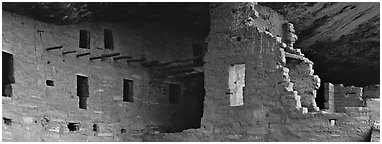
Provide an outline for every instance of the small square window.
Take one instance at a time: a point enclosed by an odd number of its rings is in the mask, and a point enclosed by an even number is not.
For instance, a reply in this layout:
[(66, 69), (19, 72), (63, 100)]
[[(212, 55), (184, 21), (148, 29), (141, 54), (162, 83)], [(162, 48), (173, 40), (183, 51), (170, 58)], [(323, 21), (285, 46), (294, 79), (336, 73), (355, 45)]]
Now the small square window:
[(54, 81), (52, 80), (46, 80), (46, 85), (49, 86), (54, 86)]

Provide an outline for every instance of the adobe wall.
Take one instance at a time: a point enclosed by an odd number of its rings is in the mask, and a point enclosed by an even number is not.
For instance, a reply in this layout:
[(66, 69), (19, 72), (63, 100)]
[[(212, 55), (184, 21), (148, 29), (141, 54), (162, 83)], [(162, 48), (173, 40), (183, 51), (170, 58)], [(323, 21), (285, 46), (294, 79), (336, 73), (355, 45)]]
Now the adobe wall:
[[(90, 57), (119, 52), (123, 55), (138, 59), (142, 56), (148, 59), (164, 61), (188, 59), (192, 57), (192, 44), (199, 44), (204, 43), (203, 39), (192, 34), (185, 34), (181, 32), (176, 32), (148, 24), (139, 26), (121, 25), (106, 23), (86, 23), (75, 25), (54, 25), (41, 22), (19, 15), (3, 11), (3, 37), (2, 50), (12, 54), (14, 58), (14, 73), (16, 81), (13, 85), (13, 97), (3, 97), (3, 118), (12, 120), (11, 126), (3, 123), (3, 141), (141, 141), (142, 139), (132, 134), (141, 135), (152, 127), (176, 127), (185, 123), (183, 118), (193, 113), (188, 110), (192, 103), (188, 105), (181, 105), (189, 100), (184, 99), (178, 104), (168, 104), (168, 85), (164, 84), (158, 85), (153, 84), (154, 78), (150, 77), (149, 69), (143, 67), (138, 63), (128, 63), (124, 60), (114, 61), (110, 58), (89, 61)], [(89, 80), (89, 88), (88, 109), (79, 109), (78, 98), (76, 91), (76, 74), (86, 75)], [(134, 81), (134, 102), (122, 102), (123, 79), (130, 79)], [(80, 28), (90, 31), (91, 40), (90, 49), (82, 49), (78, 46)], [(103, 29), (113, 30), (114, 50), (104, 49), (103, 36)], [(68, 122), (80, 123), (80, 131), (70, 131), (67, 127)], [(64, 46), (59, 50), (46, 51), (47, 47)], [(75, 54), (91, 52), (88, 56), (76, 58)], [(54, 80), (54, 87), (46, 86), (46, 80)], [(63, 55), (62, 51), (76, 50), (76, 53)], [(159, 79), (161, 83), (175, 81), (171, 79)], [(92, 130), (95, 123), (98, 130)], [(182, 86), (187, 85), (187, 81)]]

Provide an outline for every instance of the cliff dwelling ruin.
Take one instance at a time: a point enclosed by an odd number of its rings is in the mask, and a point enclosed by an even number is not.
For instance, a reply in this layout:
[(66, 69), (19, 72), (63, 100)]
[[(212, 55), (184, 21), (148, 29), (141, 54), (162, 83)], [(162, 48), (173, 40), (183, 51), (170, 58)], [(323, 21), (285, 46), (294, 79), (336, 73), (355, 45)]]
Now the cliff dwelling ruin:
[(239, 142), (350, 142), (379, 141), (380, 134), (379, 121), (380, 110), (379, 77), (379, 3), (265, 3), (247, 2), (161, 3), (129, 2), (121, 3), (103, 2), (89, 3), (61, 2), (57, 3), (41, 2), (32, 3), (24, 2), (18, 3), (4, 2), (2, 12), (2, 141), (102, 142), (107, 141), (119, 142), (164, 141), (218, 142), (222, 141)]

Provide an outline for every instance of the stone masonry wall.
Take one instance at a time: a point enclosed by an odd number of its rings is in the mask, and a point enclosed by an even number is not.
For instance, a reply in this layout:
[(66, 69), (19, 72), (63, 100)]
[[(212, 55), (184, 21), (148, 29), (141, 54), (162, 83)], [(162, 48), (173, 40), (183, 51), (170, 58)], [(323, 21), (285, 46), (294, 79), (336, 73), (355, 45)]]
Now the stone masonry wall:
[[(3, 11), (3, 37), (2, 50), (12, 54), (14, 58), (14, 66), (15, 84), (13, 84), (13, 97), (3, 97), (3, 141), (141, 141), (140, 136), (152, 127), (169, 126), (176, 126), (182, 124), (181, 118), (188, 114), (183, 112), (184, 106), (180, 104), (169, 104), (167, 95), (162, 95), (156, 92), (154, 86), (149, 84), (150, 80), (148, 69), (143, 67), (138, 63), (128, 63), (124, 60), (114, 61), (109, 57), (102, 60), (88, 60), (92, 57), (118, 52), (122, 55), (131, 56), (136, 60), (142, 56), (147, 59), (165, 61), (186, 59), (192, 57), (192, 44), (203, 43), (203, 39), (191, 34), (184, 34), (180, 32), (175, 32), (147, 24), (139, 26), (119, 25), (107, 23), (86, 23), (75, 25), (62, 26), (43, 23), (30, 18)], [(79, 109), (78, 97), (76, 93), (76, 74), (88, 76), (89, 86), (88, 109)], [(129, 79), (134, 81), (134, 102), (122, 102), (123, 79)], [(91, 40), (90, 49), (82, 49), (78, 47), (80, 29), (90, 31)], [(103, 29), (112, 30), (114, 39), (114, 50), (103, 49)], [(79, 123), (79, 131), (69, 131), (68, 123)], [(47, 47), (64, 46), (59, 50), (45, 51)], [(75, 54), (86, 53), (90, 51), (91, 55), (76, 58)], [(54, 80), (54, 86), (46, 86), (46, 80)], [(78, 52), (65, 55), (61, 52), (74, 50)]]
[[(265, 8), (254, 3), (212, 3), (211, 8), (211, 27), (208, 39), (208, 51), (205, 58), (205, 83), (206, 95), (204, 105), (204, 112), (202, 120), (202, 128), (198, 130), (191, 130), (175, 134), (158, 135), (156, 140), (163, 141), (181, 140), (186, 141), (362, 141), (366, 139), (369, 127), (367, 112), (357, 117), (353, 117), (348, 114), (327, 113), (323, 111), (315, 112), (309, 112), (301, 106), (300, 95), (294, 88), (289, 75), (290, 71), (287, 67), (285, 44), (281, 42), (282, 26), (286, 22), (277, 13), (270, 11), (264, 11)], [(234, 64), (246, 64), (244, 95), (244, 106), (230, 106), (230, 97), (227, 93), (228, 83), (228, 67)], [(288, 52), (295, 54), (299, 52), (289, 46)], [(318, 86), (313, 84), (308, 88), (315, 88)], [(338, 122), (331, 126), (331, 121)]]
[(293, 89), (297, 90), (299, 95), (301, 96), (301, 103), (302, 107), (307, 107), (309, 111), (319, 111), (319, 109), (315, 101), (317, 90), (320, 86), (320, 80), (318, 76), (317, 75), (313, 75), (313, 62), (312, 62), (308, 59), (300, 55), (292, 54), (286, 52), (286, 65), (289, 69), (289, 74), (291, 77), (291, 81), (293, 84)]
[(380, 88), (379, 84), (375, 84), (377, 85), (372, 85), (363, 87), (363, 99), (376, 98), (380, 98)]
[[(289, 45), (289, 49), (285, 49), (287, 44), (283, 44), (278, 34), (282, 34), (282, 25), (285, 21), (277, 13), (270, 11), (264, 11), (265, 8), (254, 3), (212, 3), (210, 7), (211, 21), (211, 29), (208, 39), (208, 51), (205, 58), (205, 87), (206, 93), (204, 105), (204, 112), (200, 129), (191, 129), (178, 133), (162, 133), (147, 137), (146, 141), (246, 141), (317, 141), (366, 141), (370, 135), (370, 112), (368, 108), (354, 109), (348, 113), (333, 113), (324, 111), (310, 112), (301, 105), (299, 92), (295, 90), (287, 67), (286, 55), (292, 53), (298, 55), (298, 51)], [(230, 97), (228, 92), (228, 70), (230, 65), (246, 63), (244, 95), (244, 106), (230, 106)], [(309, 88), (316, 87), (311, 84)]]
[(348, 86), (344, 86), (341, 84), (335, 84), (334, 87), (334, 106), (335, 112), (340, 112), (338, 113), (345, 112), (345, 107), (360, 107), (364, 106), (362, 96), (362, 88), (360, 87)]
[[(123, 127), (131, 130), (123, 134), (125, 141), (244, 141), (335, 141), (366, 141), (370, 134), (371, 126), (369, 122), (371, 111), (367, 108), (349, 108), (343, 113), (333, 113), (324, 111), (310, 112), (301, 105), (301, 96), (291, 80), (290, 71), (287, 67), (286, 54), (299, 54), (298, 50), (292, 48), (291, 43), (283, 43), (283, 26), (286, 22), (280, 15), (268, 8), (252, 3), (210, 3), (211, 27), (208, 39), (208, 51), (204, 59), (205, 63), (204, 68), (204, 86), (206, 94), (204, 102), (204, 112), (201, 121), (201, 128), (187, 130), (177, 133), (151, 133), (141, 136), (136, 134), (145, 130), (142, 121), (146, 123), (156, 123), (152, 118), (143, 116), (149, 116), (159, 108), (154, 106), (148, 108), (143, 104), (133, 108), (122, 110), (138, 113), (125, 118), (124, 112), (120, 112), (119, 106), (111, 107), (116, 115), (110, 115), (108, 111), (102, 113), (102, 120), (109, 116), (115, 116), (106, 120), (121, 121), (132, 124)], [(228, 93), (228, 70), (230, 65), (246, 63), (244, 95), (244, 106), (230, 106), (230, 97)], [(101, 139), (88, 134), (95, 134), (82, 132), (85, 136), (76, 133), (64, 131), (60, 128), (51, 128), (53, 132), (47, 133), (56, 135), (49, 139), (44, 136), (44, 140), (58, 140), (62, 138), (74, 141), (85, 140), (92, 141)], [(121, 140), (116, 135), (121, 133), (120, 123), (100, 123), (100, 130), (105, 130), (104, 126), (113, 133), (102, 132), (100, 136), (110, 138), (100, 140)], [(38, 125), (50, 125), (43, 116), (34, 128), (39, 132), (44, 128)], [(30, 122), (30, 118), (16, 115), (13, 117), (20, 117), (18, 130), (23, 130), (21, 119)], [(13, 135), (12, 131), (6, 130), (3, 135)], [(151, 97), (146, 95), (145, 103), (150, 103)], [(21, 109), (13, 104), (7, 104), (23, 111), (28, 109)], [(36, 113), (45, 114), (39, 110), (35, 110)], [(41, 135), (32, 135), (33, 139)], [(40, 88), (44, 89), (45, 86), (41, 84)], [(13, 99), (5, 102), (12, 103)], [(311, 84), (309, 88), (316, 87)], [(147, 78), (142, 75), (142, 79)]]
[[(283, 90), (279, 84), (286, 80), (283, 77), (284, 68), (278, 66), (282, 61), (282, 57), (280, 48), (276, 43), (276, 38), (269, 35), (264, 32), (259, 32), (266, 29), (275, 33), (281, 33), (277, 26), (282, 24), (282, 19), (276, 15), (268, 15), (270, 13), (256, 13), (257, 9), (255, 4), (245, 3), (221, 3), (211, 6), (211, 26), (208, 38), (208, 51), (205, 57), (206, 64), (204, 65), (205, 73), (205, 87), (206, 91), (204, 113), (202, 120), (202, 124), (206, 131), (210, 132), (210, 138), (214, 141), (235, 141), (239, 139), (254, 141), (264, 139), (269, 132), (268, 129), (271, 119), (277, 117), (281, 120), (284, 119), (275, 113), (283, 113), (284, 109), (278, 106), (282, 106), (280, 99), (280, 92), (276, 88)], [(245, 69), (244, 106), (230, 107), (230, 96), (226, 94), (228, 90), (228, 67), (235, 64), (245, 64)], [(259, 21), (267, 21), (262, 16), (267, 14), (267, 18), (277, 21), (271, 25)], [(253, 24), (260, 24), (256, 26), (247, 26)]]

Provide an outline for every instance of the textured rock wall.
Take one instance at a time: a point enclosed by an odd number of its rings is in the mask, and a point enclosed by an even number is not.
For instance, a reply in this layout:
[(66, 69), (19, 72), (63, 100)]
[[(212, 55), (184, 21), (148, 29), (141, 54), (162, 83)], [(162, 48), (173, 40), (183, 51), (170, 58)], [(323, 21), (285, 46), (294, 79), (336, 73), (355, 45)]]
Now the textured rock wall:
[[(164, 126), (176, 126), (184, 124), (181, 118), (187, 116), (189, 112), (181, 111), (191, 105), (169, 104), (167, 95), (161, 94), (156, 91), (157, 88), (150, 84), (149, 70), (136, 63), (127, 64), (124, 60), (114, 61), (110, 58), (90, 61), (88, 58), (117, 52), (138, 59), (142, 56), (148, 59), (165, 61), (174, 60), (179, 60), (192, 57), (192, 43), (202, 43), (201, 38), (188, 34), (176, 33), (163, 29), (159, 29), (155, 26), (143, 25), (136, 27), (106, 23), (86, 23), (77, 25), (61, 26), (43, 23), (26, 17), (3, 11), (3, 51), (13, 54), (14, 60), (14, 66), (15, 84), (13, 84), (13, 96), (9, 98), (3, 96), (3, 141), (140, 141), (142, 133), (151, 133), (147, 129)], [(76, 74), (87, 75), (89, 83), (88, 109), (79, 109), (78, 98), (76, 91)], [(122, 102), (123, 79), (130, 79), (134, 81), (134, 102)], [(90, 31), (90, 49), (84, 49), (78, 48), (79, 32), (81, 28)], [(114, 50), (103, 49), (103, 29), (109, 29), (113, 31), (114, 39)], [(77, 50), (76, 54), (90, 52), (90, 55), (76, 58), (75, 53), (63, 55), (62, 51)], [(68, 122), (80, 123), (78, 131), (68, 131)], [(46, 47), (63, 46), (60, 50), (45, 51)], [(46, 80), (54, 80), (54, 87), (46, 86)], [(158, 88), (166, 89), (166, 85), (162, 85)], [(12, 122), (6, 123), (9, 118)]]

